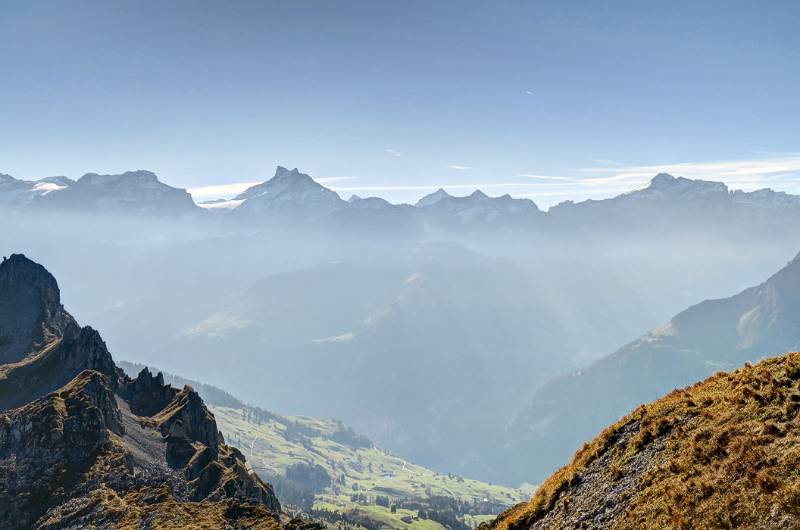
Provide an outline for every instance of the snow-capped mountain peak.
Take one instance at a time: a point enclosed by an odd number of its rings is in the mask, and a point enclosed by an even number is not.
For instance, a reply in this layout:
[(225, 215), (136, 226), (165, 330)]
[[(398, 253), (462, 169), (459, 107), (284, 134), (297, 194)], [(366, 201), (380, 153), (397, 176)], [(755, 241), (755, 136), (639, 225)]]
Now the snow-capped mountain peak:
[(89, 212), (116, 213), (148, 213), (160, 216), (174, 216), (200, 211), (186, 190), (172, 187), (161, 182), (153, 172), (142, 170), (137, 170), (116, 174), (107, 174), (87, 173), (75, 182), (65, 187), (69, 180), (59, 177), (40, 182), (37, 190), (41, 191), (36, 203), (47, 208)]
[(9, 206), (19, 208), (24, 208), (37, 198), (55, 191), (63, 190), (75, 182), (65, 177), (49, 177), (34, 181), (30, 181), (18, 179), (6, 174), (0, 174), (0, 203)]
[(340, 198), (337, 193), (323, 186), (315, 181), (308, 175), (300, 172), (297, 168), (290, 170), (278, 165), (274, 176), (267, 181), (249, 188), (233, 199), (244, 201), (236, 210), (250, 214), (283, 211), (287, 213), (299, 213), (305, 216), (310, 215), (314, 217), (332, 212), (341, 208), (347, 203)]

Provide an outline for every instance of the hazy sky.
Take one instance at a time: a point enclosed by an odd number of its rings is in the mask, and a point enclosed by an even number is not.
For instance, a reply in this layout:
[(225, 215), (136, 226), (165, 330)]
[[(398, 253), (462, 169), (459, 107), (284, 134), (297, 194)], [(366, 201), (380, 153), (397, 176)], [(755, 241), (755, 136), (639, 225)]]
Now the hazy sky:
[[(0, 1), (0, 171), (24, 178), (150, 168), (169, 184), (190, 188), (258, 181), (270, 177), (278, 163), (323, 178), (342, 194), (382, 195), (393, 200), (412, 200), (440, 186), (464, 195), (478, 185), (492, 195), (508, 192), (547, 205), (568, 198), (602, 197), (635, 187), (663, 168), (687, 176), (715, 177), (747, 190), (765, 185), (800, 193), (800, 49), (800, 1), (709, 1), (631, 2), (369, 0), (214, 2)], [(212, 196), (221, 190), (207, 189), (198, 195)]]

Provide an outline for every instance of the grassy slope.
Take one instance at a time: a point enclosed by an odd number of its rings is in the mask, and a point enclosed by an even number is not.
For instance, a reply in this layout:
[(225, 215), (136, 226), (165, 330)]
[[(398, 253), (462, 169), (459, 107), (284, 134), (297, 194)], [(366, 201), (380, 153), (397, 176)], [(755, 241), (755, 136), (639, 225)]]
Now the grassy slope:
[[(592, 495), (585, 484), (591, 478), (595, 492), (607, 484), (624, 481), (626, 473), (636, 471), (637, 475), (632, 487), (613, 492), (613, 502), (625, 508), (603, 528), (729, 528), (733, 527), (800, 528), (800, 353), (791, 353), (728, 373), (719, 373), (702, 382), (683, 390), (677, 390), (651, 404), (643, 406), (610, 427), (576, 453), (574, 460), (544, 482), (531, 500), (506, 512), (489, 526), (495, 530), (514, 530), (533, 527), (565, 527), (586, 514), (577, 513), (589, 506), (602, 506), (604, 502), (585, 503)], [(630, 463), (643, 453), (648, 454), (646, 464), (634, 470)]]
[[(321, 465), (333, 480), (333, 485), (316, 497), (315, 509), (328, 509), (333, 511), (358, 510), (388, 528), (414, 528), (420, 530), (437, 530), (442, 527), (434, 521), (418, 519), (409, 524), (400, 519), (405, 515), (417, 516), (416, 511), (398, 509), (396, 514), (383, 506), (358, 504), (350, 500), (353, 493), (361, 493), (368, 497), (387, 496), (393, 500), (424, 499), (436, 494), (466, 501), (480, 501), (487, 499), (497, 504), (509, 506), (521, 501), (524, 495), (518, 490), (463, 478), (437, 474), (431, 470), (408, 462), (376, 447), (357, 447), (335, 441), (331, 437), (340, 425), (335, 422), (305, 417), (276, 417), (261, 424), (245, 420), (241, 409), (213, 406), (210, 407), (227, 442), (242, 450), (256, 471), (265, 475), (284, 476), (287, 468), (297, 462)], [(295, 436), (287, 434), (286, 419), (300, 426), (307, 435)], [(466, 518), (465, 522), (472, 527), (489, 518), (491, 514), (477, 514)]]

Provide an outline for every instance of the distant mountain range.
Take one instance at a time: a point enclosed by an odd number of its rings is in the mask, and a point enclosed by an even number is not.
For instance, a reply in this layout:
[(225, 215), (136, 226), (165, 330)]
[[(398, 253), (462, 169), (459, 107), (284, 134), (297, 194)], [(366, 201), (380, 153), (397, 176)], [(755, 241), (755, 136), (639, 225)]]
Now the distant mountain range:
[(509, 196), (489, 197), (479, 190), (466, 197), (454, 197), (441, 189), (419, 200), (415, 205), (393, 204), (381, 199), (354, 196), (347, 201), (298, 170), (278, 167), (273, 178), (249, 188), (232, 199), (195, 204), (186, 191), (166, 185), (149, 171), (131, 171), (118, 175), (87, 174), (76, 181), (63, 177), (52, 177), (35, 181), (23, 181), (0, 173), (0, 205), (18, 210), (43, 209), (47, 211), (141, 215), (172, 218), (189, 217), (238, 221), (250, 228), (304, 225), (335, 226), (371, 232), (385, 230), (393, 235), (414, 235), (426, 230), (531, 230), (547, 233), (562, 230), (619, 231), (666, 231), (692, 223), (726, 225), (728, 230), (764, 229), (800, 219), (800, 197), (767, 189), (751, 192), (731, 191), (723, 183), (689, 179), (663, 174), (656, 175), (647, 187), (606, 200), (566, 201), (543, 212), (530, 199), (514, 199)]
[(709, 224), (730, 231), (762, 229), (766, 226), (782, 230), (789, 230), (787, 223), (797, 220), (800, 215), (800, 197), (766, 189), (749, 192), (738, 190), (732, 191), (722, 182), (696, 180), (660, 173), (653, 178), (647, 187), (604, 200), (589, 200), (577, 203), (569, 201), (558, 204), (547, 212), (554, 224), (560, 227), (591, 227), (596, 230), (667, 232), (675, 228), (694, 224), (699, 227)]
[(514, 485), (546, 475), (569, 444), (544, 449), (527, 470), (515, 469), (517, 460), (494, 461), (491, 449), (509, 445), (508, 424), (528, 442), (557, 419), (528, 407), (537, 388), (555, 376), (588, 364), (693, 303), (737, 291), (767, 276), (800, 247), (797, 197), (767, 190), (749, 193), (731, 191), (723, 184), (659, 175), (646, 187), (611, 199), (559, 205), (544, 213), (531, 201), (474, 193), (456, 198), (439, 189), (414, 205), (395, 205), (374, 196), (343, 199), (299, 171), (279, 168), (275, 177), (227, 201), (197, 206), (185, 191), (165, 186), (150, 172), (29, 182), (5, 180), (12, 206), (0, 205), (3, 247), (37, 257), (58, 274), (73, 303), (73, 313), (98, 325), (118, 355), (235, 389), (242, 398), (294, 413), (339, 417), (386, 448), (432, 469)]
[(530, 405), (519, 414), (506, 436), (513, 451), (527, 463), (515, 477), (519, 480), (537, 480), (552, 471), (556, 462), (563, 462), (594, 433), (640, 404), (701, 379), (719, 370), (730, 370), (748, 361), (756, 361), (772, 354), (800, 350), (800, 255), (766, 281), (729, 298), (704, 301), (678, 314), (667, 324), (648, 333), (614, 353), (579, 371), (557, 378), (537, 390)]

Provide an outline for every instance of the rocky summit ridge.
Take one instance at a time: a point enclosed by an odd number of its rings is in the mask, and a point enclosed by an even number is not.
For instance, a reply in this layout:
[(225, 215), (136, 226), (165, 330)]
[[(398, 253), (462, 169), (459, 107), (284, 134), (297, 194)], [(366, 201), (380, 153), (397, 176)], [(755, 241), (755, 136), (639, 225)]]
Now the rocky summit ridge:
[(21, 255), (15, 254), (8, 258), (4, 258), (0, 270), (0, 363), (18, 362), (23, 356), (41, 348), (55, 338), (63, 335), (67, 328), (75, 324), (74, 320), (64, 309), (60, 302), (60, 291), (54, 278), (40, 265), (31, 262)]
[(132, 379), (118, 369), (97, 330), (81, 326), (63, 309), (56, 280), (40, 265), (17, 253), (0, 263), (0, 334), (3, 338), (3, 363), (0, 367), (0, 529), (29, 528), (281, 528), (280, 505), (270, 485), (260, 480), (238, 450), (225, 444), (214, 417), (191, 386), (179, 390), (164, 384), (163, 377), (144, 370)]

